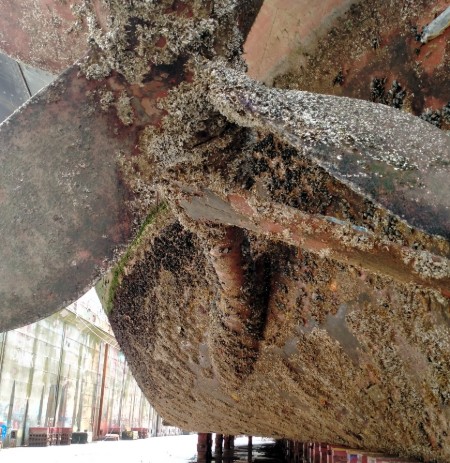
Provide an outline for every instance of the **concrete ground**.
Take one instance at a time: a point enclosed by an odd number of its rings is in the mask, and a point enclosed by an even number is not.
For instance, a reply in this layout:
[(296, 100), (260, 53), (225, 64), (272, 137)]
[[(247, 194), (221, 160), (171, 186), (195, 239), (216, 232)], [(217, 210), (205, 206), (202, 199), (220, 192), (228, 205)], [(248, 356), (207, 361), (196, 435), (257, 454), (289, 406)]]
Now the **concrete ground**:
[[(157, 437), (133, 441), (101, 441), (88, 444), (75, 444), (67, 446), (35, 447), (21, 447), (4, 449), (0, 450), (0, 463), (7, 463), (179, 463), (196, 462), (197, 434), (194, 435)], [(268, 439), (252, 438), (255, 448), (253, 461), (275, 461), (265, 459), (258, 449), (258, 445), (268, 443)], [(235, 442), (236, 448), (247, 446), (247, 438), (237, 438)], [(237, 451), (235, 455), (240, 462), (246, 451)]]
[(75, 444), (67, 446), (35, 447), (21, 447), (4, 449), (0, 450), (0, 463), (183, 463), (196, 460), (197, 435), (187, 435), (185, 436), (178, 436), (156, 437), (132, 441), (102, 441), (85, 444)]

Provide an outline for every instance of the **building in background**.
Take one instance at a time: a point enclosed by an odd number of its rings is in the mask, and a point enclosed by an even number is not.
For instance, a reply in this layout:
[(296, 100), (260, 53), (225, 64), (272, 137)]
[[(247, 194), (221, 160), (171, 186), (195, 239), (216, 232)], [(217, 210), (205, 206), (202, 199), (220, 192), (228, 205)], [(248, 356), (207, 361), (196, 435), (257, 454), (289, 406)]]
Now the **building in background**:
[(99, 439), (112, 430), (128, 430), (132, 428), (147, 428), (152, 436), (168, 432), (162, 426), (162, 421), (140, 390), (112, 333), (108, 321), (93, 289), (76, 303), (54, 315), (38, 322), (15, 330), (0, 334), (0, 424), (4, 432), (2, 438), (4, 446), (15, 445), (27, 445), (29, 427), (71, 427), (75, 431), (91, 431), (94, 439)]

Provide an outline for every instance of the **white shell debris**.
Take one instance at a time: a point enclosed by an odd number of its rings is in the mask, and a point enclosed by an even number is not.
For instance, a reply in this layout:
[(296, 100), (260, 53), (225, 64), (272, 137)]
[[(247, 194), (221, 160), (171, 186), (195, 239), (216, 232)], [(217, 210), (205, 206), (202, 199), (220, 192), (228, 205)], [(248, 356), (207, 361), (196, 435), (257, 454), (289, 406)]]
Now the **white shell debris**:
[(425, 44), (430, 40), (435, 38), (444, 32), (445, 29), (450, 26), (450, 5), (447, 9), (431, 22), (431, 23), (424, 27), (421, 37), (421, 42)]

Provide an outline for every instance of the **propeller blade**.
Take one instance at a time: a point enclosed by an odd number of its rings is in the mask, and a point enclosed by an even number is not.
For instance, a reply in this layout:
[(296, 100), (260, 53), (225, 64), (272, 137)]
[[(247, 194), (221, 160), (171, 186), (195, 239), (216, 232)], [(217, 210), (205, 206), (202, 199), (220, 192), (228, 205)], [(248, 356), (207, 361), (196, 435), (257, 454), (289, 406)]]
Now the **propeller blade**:
[(237, 71), (214, 65), (210, 71), (212, 82), (210, 89), (210, 100), (223, 114), (243, 126), (251, 126), (277, 135), (319, 164), (332, 175), (357, 192), (372, 199), (411, 225), (434, 235), (450, 239), (450, 189), (448, 179), (450, 175), (450, 137), (444, 132), (414, 116), (386, 106), (361, 100), (306, 92), (271, 89), (256, 83)]
[(113, 256), (115, 248), (128, 242), (132, 234), (132, 218), (125, 203), (130, 197), (118, 165), (118, 153), (134, 153), (140, 123), (126, 127), (120, 120), (115, 106), (101, 110), (99, 101), (102, 95), (113, 96), (124, 91), (118, 75), (102, 81), (90, 81), (80, 75), (78, 66), (73, 66), (48, 87), (30, 100), (0, 125), (0, 237), (0, 331), (7, 330), (45, 317), (77, 298), (90, 287)]

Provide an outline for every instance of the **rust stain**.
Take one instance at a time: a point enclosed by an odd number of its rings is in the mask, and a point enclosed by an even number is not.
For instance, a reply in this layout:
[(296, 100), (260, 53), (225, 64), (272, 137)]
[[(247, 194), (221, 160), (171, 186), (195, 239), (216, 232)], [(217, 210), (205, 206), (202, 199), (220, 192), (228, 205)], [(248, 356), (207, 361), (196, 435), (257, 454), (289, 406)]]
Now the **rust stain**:
[(253, 208), (249, 205), (247, 201), (243, 196), (235, 194), (229, 194), (227, 198), (228, 198), (228, 200), (235, 210), (244, 215), (251, 217), (253, 216), (255, 212)]
[(165, 47), (167, 43), (167, 39), (163, 36), (162, 36), (156, 41), (155, 45), (156, 47), (161, 48)]
[[(144, 97), (141, 101), (142, 106), (145, 110), (146, 114), (152, 118), (157, 118), (161, 119), (162, 113), (162, 111), (156, 107), (155, 102), (155, 100), (147, 97)], [(160, 94), (159, 92), (158, 95)]]
[(450, 28), (443, 35), (436, 38), (425, 44), (420, 50), (420, 62), (425, 72), (431, 76), (436, 69), (443, 64), (449, 40), (450, 40)]
[(285, 229), (283, 226), (276, 222), (269, 220), (264, 220), (260, 221), (259, 225), (263, 231), (276, 234), (282, 234)]
[(78, 263), (78, 261), (87, 261), (91, 259), (92, 257), (92, 252), (88, 250), (80, 250), (76, 252), (75, 259)]

